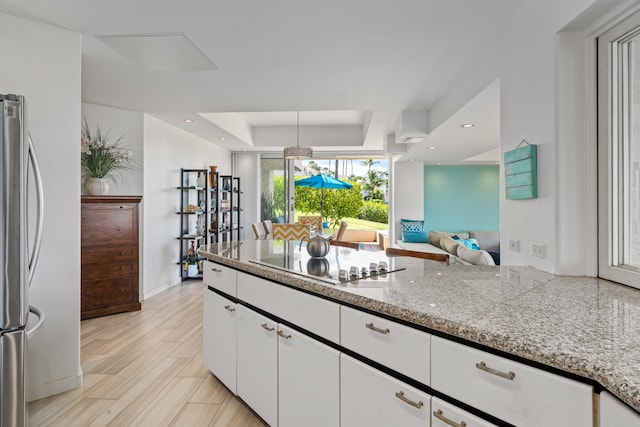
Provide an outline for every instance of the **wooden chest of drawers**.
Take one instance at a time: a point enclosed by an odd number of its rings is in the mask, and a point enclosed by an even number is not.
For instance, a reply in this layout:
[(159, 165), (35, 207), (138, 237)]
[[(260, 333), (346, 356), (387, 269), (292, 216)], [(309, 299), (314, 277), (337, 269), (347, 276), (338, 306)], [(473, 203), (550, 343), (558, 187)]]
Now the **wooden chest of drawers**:
[(139, 222), (138, 209), (141, 196), (82, 196), (81, 211), (81, 320), (119, 312), (139, 310), (141, 306), (139, 299), (139, 249), (138, 226)]

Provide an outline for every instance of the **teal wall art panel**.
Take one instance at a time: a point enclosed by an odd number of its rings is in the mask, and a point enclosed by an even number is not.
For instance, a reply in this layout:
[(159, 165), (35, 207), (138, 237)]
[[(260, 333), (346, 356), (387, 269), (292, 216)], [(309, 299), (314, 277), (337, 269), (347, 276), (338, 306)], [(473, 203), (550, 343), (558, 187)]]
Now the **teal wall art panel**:
[(498, 165), (441, 166), (427, 165), (424, 168), (424, 208), (425, 230), (447, 231), (452, 232), (470, 230), (500, 230), (500, 174)]
[(530, 199), (537, 198), (537, 146), (529, 144), (523, 140), (516, 149), (504, 153), (505, 187), (506, 199)]

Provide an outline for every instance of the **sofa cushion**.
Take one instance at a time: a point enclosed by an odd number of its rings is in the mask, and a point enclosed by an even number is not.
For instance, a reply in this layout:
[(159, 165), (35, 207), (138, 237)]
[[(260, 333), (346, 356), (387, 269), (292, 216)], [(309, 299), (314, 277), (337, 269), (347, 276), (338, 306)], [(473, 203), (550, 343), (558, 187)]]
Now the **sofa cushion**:
[(457, 255), (463, 260), (475, 265), (496, 265), (492, 257), (487, 251), (483, 250), (476, 250), (470, 249), (462, 245), (458, 245), (457, 251)]
[(423, 231), (402, 231), (402, 240), (409, 243), (429, 243), (429, 236), (426, 231), (422, 230)]
[(479, 248), (488, 251), (500, 252), (500, 231), (477, 231), (473, 230), (475, 231), (470, 231), (470, 237), (476, 238), (478, 242)]
[(441, 248), (454, 255), (457, 255), (457, 249), (460, 244), (450, 236), (443, 236), (440, 240), (440, 242)]

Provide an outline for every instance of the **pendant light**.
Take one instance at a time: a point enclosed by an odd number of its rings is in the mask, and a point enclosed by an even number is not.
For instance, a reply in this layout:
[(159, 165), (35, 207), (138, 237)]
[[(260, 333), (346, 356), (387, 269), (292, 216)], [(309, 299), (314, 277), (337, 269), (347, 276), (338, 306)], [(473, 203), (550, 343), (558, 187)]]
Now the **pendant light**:
[(312, 158), (313, 154), (312, 148), (308, 147), (300, 147), (299, 143), (300, 137), (299, 138), (300, 128), (300, 114), (298, 110), (297, 115), (297, 142), (295, 147), (286, 147), (284, 150), (284, 155), (285, 159), (305, 159)]

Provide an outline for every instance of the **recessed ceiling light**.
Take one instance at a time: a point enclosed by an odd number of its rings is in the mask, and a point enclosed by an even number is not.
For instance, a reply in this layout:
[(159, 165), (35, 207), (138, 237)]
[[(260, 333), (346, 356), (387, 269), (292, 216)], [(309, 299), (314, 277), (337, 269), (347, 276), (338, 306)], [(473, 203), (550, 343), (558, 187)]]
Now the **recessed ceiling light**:
[(471, 128), (475, 126), (475, 124), (467, 123), (466, 124), (462, 124), (461, 127), (464, 128)]
[(426, 148), (429, 150), (435, 150), (438, 148), (435, 146), (430, 146)]
[(195, 122), (191, 119), (184, 119), (183, 121), (186, 123), (192, 123)]
[(436, 165), (442, 165), (442, 163), (441, 162), (437, 162)]
[(249, 150), (245, 148), (244, 148), (240, 151), (246, 152)]
[(224, 141), (227, 139), (224, 137), (219, 137), (218, 140), (220, 141)]
[(416, 160), (417, 159), (414, 158), (410, 159), (410, 162), (415, 162)]

